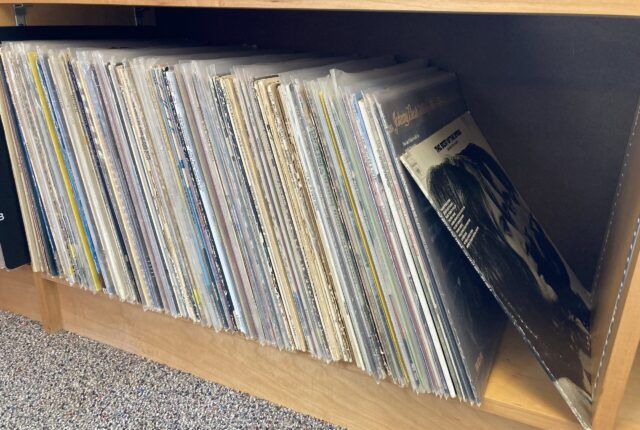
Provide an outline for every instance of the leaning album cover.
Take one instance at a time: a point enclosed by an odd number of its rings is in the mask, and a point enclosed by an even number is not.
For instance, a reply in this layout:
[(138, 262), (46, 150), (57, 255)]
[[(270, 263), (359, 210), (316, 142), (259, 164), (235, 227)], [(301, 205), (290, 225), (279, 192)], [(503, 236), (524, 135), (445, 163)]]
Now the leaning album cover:
[(590, 427), (591, 392), (589, 323), (590, 319), (590, 295), (560, 255), (496, 159), (469, 112), (462, 108), (463, 102), (455, 78), (451, 77), (435, 84), (426, 84), (420, 89), (413, 88), (410, 99), (387, 114), (389, 133), (402, 136), (404, 143), (402, 162), (498, 301), (584, 427)]

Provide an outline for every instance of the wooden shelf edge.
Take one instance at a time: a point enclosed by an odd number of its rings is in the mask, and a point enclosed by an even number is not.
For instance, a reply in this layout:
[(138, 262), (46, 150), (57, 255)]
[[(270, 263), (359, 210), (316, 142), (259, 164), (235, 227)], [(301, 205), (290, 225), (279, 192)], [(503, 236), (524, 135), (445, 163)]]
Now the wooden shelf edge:
[[(354, 0), (348, 1), (336, 0), (163, 0), (31, 0), (30, 4), (120, 5), (135, 6), (237, 8), (277, 9), (320, 10), (383, 11), (412, 12), (494, 13), (507, 14), (556, 14), (579, 15), (631, 16), (640, 16), (640, 3), (635, 0), (563, 0), (559, 1), (547, 0), (409, 0)], [(2, 0), (0, 4), (12, 4), (13, 2)]]
[[(578, 429), (577, 425), (561, 398), (514, 330), (507, 331), (489, 381), (482, 407), (473, 407), (455, 400), (444, 400), (425, 394), (419, 395), (386, 381), (379, 383), (349, 363), (323, 363), (304, 353), (294, 353), (261, 346), (237, 334), (219, 333), (186, 320), (155, 312), (146, 312), (138, 305), (126, 303), (99, 293), (93, 293), (69, 286), (58, 278), (37, 274), (41, 278), (43, 286), (54, 290), (43, 297), (52, 299), (60, 308), (58, 313), (42, 306), (54, 319), (50, 324), (64, 329), (194, 374), (198, 376), (349, 428), (422, 428), (432, 426), (454, 425), (458, 428), (491, 429), (547, 428), (562, 429)], [(3, 296), (23, 294), (25, 300), (43, 298), (42, 293), (31, 294), (25, 285), (30, 268), (11, 271), (0, 271), (0, 309), (6, 308)], [(10, 288), (17, 279), (22, 280), (21, 289)], [(13, 297), (11, 303), (20, 302), (19, 298)]]

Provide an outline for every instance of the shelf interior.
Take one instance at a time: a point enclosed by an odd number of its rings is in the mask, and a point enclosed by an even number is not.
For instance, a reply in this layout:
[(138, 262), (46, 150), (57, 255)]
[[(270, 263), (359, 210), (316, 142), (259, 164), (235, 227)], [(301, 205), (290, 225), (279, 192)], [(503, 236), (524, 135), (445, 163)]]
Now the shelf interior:
[[(206, 10), (166, 8), (157, 11), (158, 27), (165, 36), (205, 39), (217, 44), (258, 43), (261, 47), (372, 55), (387, 54), (425, 58), (458, 73), (471, 110), (503, 164), (561, 251), (586, 285), (592, 281), (640, 88), (640, 28), (636, 20), (574, 17), (511, 16), (333, 12)], [(484, 403), (479, 409), (410, 392), (387, 382), (379, 384), (349, 364), (323, 364), (303, 354), (283, 352), (258, 346), (238, 336), (213, 331), (98, 295), (91, 294), (48, 278), (60, 294), (60, 305), (65, 329), (342, 425), (366, 428), (369, 422), (395, 429), (399, 423), (418, 429), (445, 415), (458, 418), (452, 423), (491, 429), (492, 416), (498, 428), (504, 418), (543, 428), (578, 428), (567, 407), (517, 333), (507, 329), (486, 390)], [(39, 320), (38, 296), (30, 268), (0, 272), (0, 307)], [(620, 429), (640, 428), (640, 365), (637, 359), (619, 415)], [(220, 1), (197, 0), (198, 5), (225, 5)], [(290, 373), (294, 371), (311, 376), (310, 383)]]

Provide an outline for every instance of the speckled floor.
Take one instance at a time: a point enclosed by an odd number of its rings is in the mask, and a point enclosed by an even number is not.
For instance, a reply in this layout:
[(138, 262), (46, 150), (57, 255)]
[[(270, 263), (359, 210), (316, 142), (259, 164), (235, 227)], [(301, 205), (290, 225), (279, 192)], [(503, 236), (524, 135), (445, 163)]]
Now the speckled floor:
[(37, 323), (13, 314), (0, 311), (0, 429), (247, 429), (269, 428), (284, 429), (335, 429), (327, 423), (213, 383), (67, 332), (50, 335), (46, 334)]

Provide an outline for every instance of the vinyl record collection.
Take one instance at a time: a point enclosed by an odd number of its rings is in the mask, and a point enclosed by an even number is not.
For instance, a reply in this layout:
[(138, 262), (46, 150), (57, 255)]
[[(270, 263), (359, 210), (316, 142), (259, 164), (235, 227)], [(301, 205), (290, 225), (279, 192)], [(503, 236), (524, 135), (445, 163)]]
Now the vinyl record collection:
[(398, 63), (391, 57), (370, 58), (334, 57), (236, 47), (190, 47), (139, 42), (68, 42), (5, 42), (1, 49), (1, 109), (34, 270), (47, 272), (92, 291), (100, 291), (221, 330), (239, 331), (251, 339), (286, 350), (306, 351), (324, 361), (349, 361), (378, 379), (387, 378), (418, 391), (479, 403), (500, 335), (503, 314), (472, 265), (401, 163), (394, 132), (427, 111), (436, 111), (448, 101), (444, 97), (429, 104), (407, 105), (388, 96), (417, 83), (425, 87), (455, 82), (455, 77), (418, 61)]

